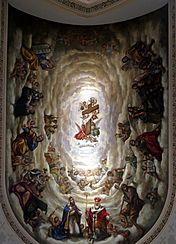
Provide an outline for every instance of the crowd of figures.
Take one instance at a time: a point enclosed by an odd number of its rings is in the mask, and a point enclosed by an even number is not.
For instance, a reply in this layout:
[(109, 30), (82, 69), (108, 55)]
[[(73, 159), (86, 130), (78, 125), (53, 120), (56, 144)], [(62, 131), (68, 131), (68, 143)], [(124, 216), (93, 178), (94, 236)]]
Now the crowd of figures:
[[(116, 133), (116, 137), (121, 139), (123, 143), (128, 143), (129, 147), (128, 155), (125, 157), (126, 165), (130, 164), (133, 169), (133, 174), (129, 176), (129, 179), (126, 178), (127, 183), (131, 183), (128, 185), (124, 184), (120, 185), (124, 195), (121, 207), (120, 216), (120, 221), (123, 228), (129, 228), (135, 225), (137, 229), (143, 233), (145, 232), (145, 228), (136, 223), (139, 215), (145, 203), (149, 203), (154, 210), (155, 207), (160, 198), (157, 187), (157, 182), (163, 181), (162, 180), (160, 168), (162, 159), (163, 149), (160, 144), (158, 138), (161, 134), (162, 124), (162, 119), (164, 115), (164, 89), (162, 83), (162, 77), (165, 70), (162, 63), (162, 58), (152, 51), (152, 45), (156, 42), (152, 39), (150, 44), (140, 41), (136, 42), (127, 52), (127, 55), (122, 58), (123, 65), (122, 70), (126, 72), (129, 69), (134, 69), (137, 74), (132, 80), (131, 89), (132, 87), (132, 95), (137, 98), (138, 104), (133, 105), (128, 105), (127, 109), (128, 113), (128, 119), (118, 123), (118, 132)], [(142, 192), (141, 194), (144, 198), (140, 200), (137, 190), (137, 184), (135, 181), (136, 172), (138, 168), (142, 169), (144, 176), (143, 180), (145, 181), (147, 175), (155, 179), (156, 184), (154, 188), (146, 194)], [(143, 133), (137, 135), (136, 138), (132, 138), (131, 133), (134, 129), (136, 134), (138, 130), (137, 126), (139, 125), (138, 120), (141, 120), (145, 125)], [(154, 128), (152, 130), (148, 131), (148, 128)], [(156, 164), (160, 166), (157, 169)], [(135, 155), (136, 150), (138, 153)]]
[[(134, 106), (130, 105), (127, 107), (128, 115), (128, 120), (118, 123), (118, 131), (116, 134), (124, 143), (128, 142), (130, 150), (128, 154), (125, 158), (125, 166), (122, 168), (112, 168), (110, 171), (107, 166), (107, 159), (104, 157), (100, 163), (100, 167), (93, 170), (80, 170), (74, 168), (67, 170), (61, 159), (61, 156), (51, 142), (52, 137), (57, 130), (57, 115), (49, 114), (43, 114), (43, 121), (45, 136), (38, 132), (38, 127), (33, 116), (39, 106), (43, 95), (39, 88), (40, 84), (37, 81), (37, 72), (40, 68), (43, 70), (52, 70), (54, 67), (53, 63), (47, 56), (51, 50), (48, 44), (34, 45), (30, 49), (23, 46), (21, 48), (21, 58), (17, 59), (13, 70), (11, 74), (11, 79), (26, 81), (21, 91), (21, 95), (17, 97), (13, 106), (15, 119), (22, 118), (23, 124), (20, 128), (16, 138), (12, 138), (11, 150), (12, 166), (14, 172), (21, 172), (17, 178), (17, 182), (11, 182), (10, 187), (10, 193), (14, 193), (17, 197), (23, 213), (24, 222), (32, 227), (35, 232), (35, 228), (45, 222), (50, 223), (51, 227), (48, 230), (48, 236), (57, 240), (61, 240), (75, 236), (82, 238), (86, 238), (92, 243), (94, 240), (99, 241), (110, 237), (120, 235), (124, 237), (122, 243), (127, 243), (130, 235), (130, 227), (135, 226), (143, 235), (145, 231), (145, 227), (140, 226), (137, 222), (139, 214), (146, 202), (150, 203), (152, 208), (155, 208), (160, 197), (156, 188), (146, 194), (145, 200), (140, 198), (135, 185), (126, 184), (134, 181), (134, 176), (130, 175), (125, 184), (123, 180), (124, 173), (129, 163), (136, 173), (137, 167), (141, 167), (144, 173), (153, 177), (158, 181), (162, 180), (159, 172), (157, 172), (155, 162), (161, 163), (163, 150), (160, 145), (158, 138), (160, 136), (164, 107), (162, 79), (162, 75), (165, 71), (162, 62), (162, 58), (157, 56), (152, 50), (153, 39), (149, 45), (141, 41), (136, 42), (128, 51), (127, 55), (122, 58), (123, 65), (122, 72), (126, 72), (130, 68), (134, 68), (139, 71), (132, 83), (131, 87), (134, 92), (134, 96), (138, 96), (140, 103)], [(53, 177), (58, 186), (58, 191), (62, 194), (72, 194), (73, 187), (71, 183), (73, 180), (82, 194), (95, 190), (101, 186), (101, 193), (105, 198), (117, 191), (121, 191), (123, 196), (120, 213), (118, 217), (120, 221), (117, 225), (105, 208), (101, 204), (101, 198), (95, 197), (93, 207), (85, 209), (84, 215), (86, 222), (84, 225), (82, 221), (82, 212), (76, 204), (73, 197), (68, 197), (68, 202), (64, 207), (62, 219), (57, 215), (57, 209), (52, 213), (48, 215), (48, 207), (46, 202), (42, 195), (51, 177)], [(33, 153), (46, 137), (48, 139), (48, 151), (44, 153), (44, 157), (48, 165), (48, 169), (41, 169), (35, 168), (35, 161)], [(156, 125), (152, 131), (146, 131), (132, 139), (131, 135), (135, 122), (140, 119), (144, 123), (150, 123)], [(143, 159), (139, 161), (134, 152), (137, 149)], [(104, 178), (103, 184), (98, 183)], [(84, 43), (85, 36), (80, 42)]]
[(123, 237), (123, 241), (120, 243), (124, 243), (127, 241), (131, 231), (119, 229), (117, 225), (112, 223), (112, 220), (110, 215), (107, 211), (105, 207), (101, 203), (101, 198), (97, 197), (94, 198), (94, 205), (90, 208), (86, 208), (84, 213), (86, 221), (86, 225), (83, 224), (81, 220), (83, 214), (76, 204), (74, 198), (70, 196), (68, 202), (65, 206), (63, 211), (62, 220), (59, 219), (55, 211), (49, 216), (49, 220), (52, 225), (49, 230), (48, 235), (52, 237), (57, 240), (61, 240), (75, 236), (88, 239), (89, 243), (93, 243), (94, 240), (99, 241), (103, 240), (111, 236), (111, 235), (115, 237), (119, 235)]
[[(16, 82), (20, 82), (24, 84), (21, 90), (21, 94), (15, 98), (15, 101), (13, 105), (13, 112), (15, 117), (19, 124), (16, 138), (12, 138), (12, 166), (14, 171), (20, 167), (25, 167), (30, 164), (34, 164), (33, 158), (31, 152), (33, 152), (44, 139), (44, 135), (38, 132), (39, 130), (38, 125), (36, 125), (35, 117), (34, 117), (37, 113), (37, 109), (40, 109), (40, 102), (43, 98), (43, 93), (39, 90), (40, 84), (38, 81), (38, 72), (40, 68), (43, 70), (48, 71), (54, 69), (54, 65), (52, 61), (47, 56), (51, 51), (51, 47), (47, 44), (43, 44), (33, 45), (31, 48), (21, 47), (19, 56), (16, 60), (13, 70), (10, 76), (10, 78), (15, 80)], [(56, 132), (57, 126), (57, 117), (51, 114), (43, 114), (44, 122), (44, 129), (47, 136), (49, 141), (52, 135)], [(22, 125), (21, 120), (23, 123)]]
[(9, 181), (9, 192), (15, 194), (19, 201), (23, 214), (24, 223), (30, 225), (34, 231), (37, 226), (41, 225), (41, 223), (46, 222), (46, 216), (48, 209), (46, 201), (43, 197), (43, 193), (50, 178), (50, 174), (47, 168), (40, 169), (35, 167), (36, 164), (35, 153), (40, 143), (47, 138), (49, 143), (53, 134), (54, 134), (57, 128), (57, 117), (51, 114), (43, 114), (43, 120), (45, 135), (39, 132), (39, 126), (36, 121), (36, 115), (40, 109), (40, 104), (44, 94), (40, 90), (40, 84), (38, 81), (38, 74), (40, 69), (46, 71), (54, 69), (54, 64), (49, 58), (51, 47), (46, 43), (34, 45), (30, 48), (27, 48), (23, 45), (20, 50), (12, 71), (9, 78), (16, 82), (22, 84), (21, 89), (13, 104), (13, 113), (17, 126), (17, 132), (16, 136), (11, 138), (11, 158), (13, 174)]

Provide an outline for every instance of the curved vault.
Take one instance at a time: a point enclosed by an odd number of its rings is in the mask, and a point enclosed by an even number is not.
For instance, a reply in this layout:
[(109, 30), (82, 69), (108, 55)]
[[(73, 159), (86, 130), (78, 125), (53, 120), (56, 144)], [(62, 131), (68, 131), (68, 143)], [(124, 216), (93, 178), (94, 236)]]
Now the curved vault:
[(155, 0), (157, 1), (148, 0), (146, 5), (146, 0), (132, 0), (134, 1), (126, 0), (44, 0), (38, 0), (36, 5), (35, 0), (31, 0), (24, 5), (23, 0), (9, 0), (8, 2), (14, 7), (29, 14), (45, 19), (53, 21), (60, 23), (74, 24), (81, 25), (93, 25), (114, 23), (131, 19), (138, 17), (156, 10), (162, 7), (169, 2), (166, 0)]
[[(145, 229), (146, 236), (141, 236), (141, 230), (133, 226), (127, 226), (130, 234), (129, 243), (135, 243), (142, 238), (146, 238), (162, 212), (166, 200), (169, 181), (168, 177), (167, 116), (168, 105), (167, 92), (167, 73), (163, 70), (167, 69), (167, 45), (165, 36), (167, 31), (167, 10), (164, 8), (154, 13), (132, 21), (104, 26), (91, 28), (87, 27), (85, 36), (85, 27), (60, 25), (29, 17), (11, 8), (9, 23), (9, 31), (8, 64), (7, 97), (7, 113), (9, 117), (7, 124), (6, 182), (9, 202), (14, 214), (27, 233), (28, 237), (43, 243), (59, 243), (52, 236), (48, 236), (48, 231), (51, 225), (50, 215), (54, 212), (61, 219), (64, 204), (68, 201), (68, 197), (72, 195), (75, 199), (77, 204), (83, 213), (82, 221), (85, 225), (85, 206), (92, 207), (95, 197), (100, 196), (103, 204), (111, 215), (112, 223), (123, 232), (125, 228), (121, 225), (119, 213), (123, 206), (122, 201), (123, 194), (120, 188), (121, 183), (125, 183), (136, 189), (138, 195), (145, 203), (137, 218), (137, 223)], [(153, 43), (151, 53), (154, 65), (156, 56), (162, 58), (162, 68), (161, 87), (163, 92), (164, 113), (160, 123), (146, 123), (141, 119), (133, 121), (129, 118), (127, 106), (139, 106), (141, 102), (140, 94), (137, 94), (131, 85), (144, 69), (132, 62), (131, 69), (122, 68), (122, 57), (130, 55), (130, 48), (136, 41), (141, 41), (150, 48), (148, 44)], [(31, 174), (35, 174), (39, 170), (41, 189), (40, 194), (35, 196), (47, 205), (47, 210), (40, 224), (34, 229), (31, 219), (25, 219), (25, 211), (19, 200), (21, 196), (17, 194), (19, 183), (28, 179), (29, 187), (34, 187)], [(159, 136), (159, 144), (164, 150), (162, 154), (162, 162), (156, 157), (153, 162), (159, 178), (143, 174), (142, 163), (144, 159), (140, 152), (137, 148), (131, 148), (128, 141), (135, 138), (143, 133), (155, 130), (161, 124), (161, 132)], [(35, 150), (29, 153), (27, 159), (32, 159), (31, 163), (24, 165), (18, 164), (18, 160), (13, 164), (14, 148), (9, 142), (13, 142), (24, 129), (24, 124), (33, 119), (37, 125), (37, 134), (42, 133), (45, 139), (40, 142)], [(100, 133), (93, 142), (84, 140), (76, 140), (75, 136), (78, 131), (76, 123), (80, 126), (83, 122), (80, 103), (85, 101), (89, 104), (91, 98), (95, 98), (99, 108), (98, 116)], [(14, 116), (14, 109), (12, 105), (16, 103), (18, 97), (22, 95), (22, 88), (27, 87), (31, 88), (32, 80), (29, 75), (31, 71), (35, 76), (39, 84), (37, 88), (43, 95), (35, 106), (35, 113), (27, 116)], [(40, 45), (46, 44), (50, 46), (50, 50), (44, 62), (32, 70), (32, 65), (19, 50), (22, 46), (30, 51)], [(46, 116), (51, 114), (57, 117), (57, 128), (50, 137), (46, 132)], [(130, 123), (130, 136), (124, 140), (118, 138), (119, 130), (119, 122), (124, 123), (127, 119)], [(106, 183), (111, 183), (113, 176), (112, 174), (123, 168), (121, 180), (118, 184), (112, 184), (108, 192)], [(21, 61), (26, 72), (24, 78), (13, 72), (17, 58)], [(118, 243), (124, 236), (117, 232), (117, 236), (112, 235), (105, 239), (103, 243)], [(145, 197), (149, 193), (154, 193), (157, 188), (157, 198), (155, 203)], [(134, 155), (137, 160), (137, 166), (132, 165), (126, 157)], [(47, 60), (52, 60), (55, 68), (48, 69), (45, 65)], [(81, 179), (89, 181), (84, 187), (80, 183)], [(85, 239), (78, 238), (79, 243), (85, 243)], [(67, 243), (73, 243), (75, 239), (70, 238)], [(54, 161), (50, 161), (51, 155), (55, 155)], [(70, 190), (63, 188), (66, 183)], [(86, 37), (83, 43), (81, 37)], [(153, 98), (157, 104), (158, 99)], [(64, 177), (65, 183), (61, 181)], [(23, 17), (23, 22), (19, 21)]]

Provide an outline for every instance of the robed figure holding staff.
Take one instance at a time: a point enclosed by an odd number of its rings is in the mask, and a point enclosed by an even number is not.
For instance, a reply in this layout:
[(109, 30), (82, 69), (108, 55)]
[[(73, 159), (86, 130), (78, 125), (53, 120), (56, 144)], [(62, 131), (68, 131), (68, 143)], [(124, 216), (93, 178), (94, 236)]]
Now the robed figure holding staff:
[(94, 207), (90, 208), (91, 209), (86, 210), (86, 218), (90, 231), (92, 234), (93, 239), (98, 240), (102, 240), (108, 237), (109, 237), (109, 235), (107, 231), (107, 226), (109, 222), (110, 218), (110, 216), (108, 212), (107, 213), (106, 208), (101, 205), (101, 199), (98, 197), (97, 196), (94, 200)]
[(76, 206), (75, 201), (73, 197), (69, 197), (69, 201), (65, 206), (63, 211), (62, 220), (58, 227), (54, 229), (52, 233), (52, 237), (57, 240), (60, 240), (71, 237), (70, 236), (70, 235), (75, 236), (82, 236), (82, 231), (80, 226), (81, 222), (81, 216), (82, 214), (79, 208)]

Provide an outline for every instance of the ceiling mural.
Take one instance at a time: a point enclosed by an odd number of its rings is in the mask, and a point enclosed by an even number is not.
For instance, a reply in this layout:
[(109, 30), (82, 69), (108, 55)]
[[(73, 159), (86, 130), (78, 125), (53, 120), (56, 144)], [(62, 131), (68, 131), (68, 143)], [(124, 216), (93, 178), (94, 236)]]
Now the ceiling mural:
[(11, 208), (21, 227), (36, 241), (40, 243), (92, 243), (133, 244), (145, 237), (156, 223), (162, 213), (167, 198), (169, 179), (168, 144), (168, 78), (167, 7), (133, 20), (112, 24), (92, 26), (81, 26), (61, 24), (47, 21), (31, 16), (9, 7), (7, 90), (6, 152), (5, 174), (7, 195)]

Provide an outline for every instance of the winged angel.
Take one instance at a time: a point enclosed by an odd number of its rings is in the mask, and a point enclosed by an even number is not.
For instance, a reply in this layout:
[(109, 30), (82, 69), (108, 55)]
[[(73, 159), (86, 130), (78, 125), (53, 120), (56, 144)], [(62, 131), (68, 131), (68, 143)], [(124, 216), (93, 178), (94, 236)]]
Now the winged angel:
[(80, 126), (76, 123), (75, 123), (79, 131), (79, 132), (75, 134), (74, 138), (78, 140), (84, 140), (92, 142), (98, 142), (97, 138), (100, 134), (100, 127), (98, 127), (98, 125), (101, 120), (100, 118), (96, 123), (90, 119), (86, 124), (82, 123), (82, 125)]

